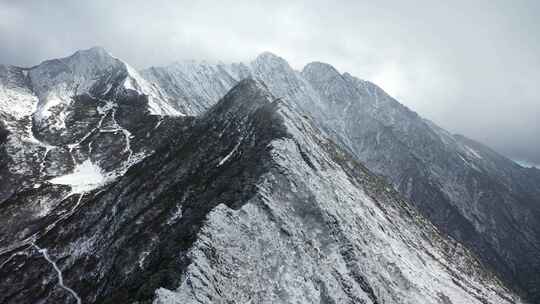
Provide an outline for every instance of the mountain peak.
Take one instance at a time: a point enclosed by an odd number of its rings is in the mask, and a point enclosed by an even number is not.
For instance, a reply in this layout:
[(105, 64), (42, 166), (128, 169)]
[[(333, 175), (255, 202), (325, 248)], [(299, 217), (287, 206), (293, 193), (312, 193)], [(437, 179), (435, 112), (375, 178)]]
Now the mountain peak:
[(103, 56), (109, 56), (113, 57), (106, 49), (100, 46), (95, 46), (90, 48), (77, 51), (75, 54), (93, 54)]
[(338, 70), (331, 65), (326, 63), (315, 61), (317, 62), (312, 62), (307, 64), (303, 69), (301, 73), (305, 77), (309, 79), (317, 78), (322, 81), (325, 81), (330, 79), (341, 75)]
[(262, 66), (260, 65), (269, 66), (280, 66), (290, 68), (290, 67), (287, 61), (281, 57), (278, 56), (270, 52), (263, 52), (257, 56), (253, 62), (254, 66)]
[(87, 76), (91, 78), (95, 78), (96, 73), (101, 75), (103, 70), (108, 70), (112, 67), (120, 68), (125, 63), (113, 56), (102, 47), (93, 47), (91, 48), (77, 51), (69, 56), (45, 61), (38, 65), (32, 68), (33, 80), (38, 80), (41, 74), (46, 73), (45, 80), (50, 81), (64, 73), (72, 74), (79, 78)]
[(261, 53), (256, 57), (256, 60), (277, 60), (282, 59), (282, 58), (273, 53), (268, 51), (265, 51)]
[(265, 84), (262, 81), (256, 80), (250, 77), (242, 80), (235, 86), (211, 109), (209, 111), (207, 115), (222, 115), (227, 112), (228, 112), (235, 116), (246, 116), (250, 113), (254, 112), (257, 109), (271, 102), (273, 98)]
[(102, 47), (97, 46), (87, 49), (79, 50), (74, 53), (70, 56), (63, 58), (58, 59), (64, 64), (67, 64), (73, 70), (78, 70), (82, 72), (89, 72), (88, 69), (93, 70), (107, 68), (111, 66), (117, 66), (121, 65), (122, 61), (117, 58), (113, 56), (106, 50)]
[[(5, 279), (0, 281), (0, 303), (38, 302), (50, 299), (65, 303), (74, 296), (85, 304), (110, 301), (170, 303), (196, 303), (198, 299), (211, 299), (215, 302), (292, 303), (334, 302), (509, 303), (520, 303), (464, 247), (438, 233), (467, 236), (465, 245), (477, 244), (484, 261), (507, 262), (533, 284), (537, 281), (536, 235), (528, 234), (507, 241), (508, 227), (517, 227), (526, 232), (535, 224), (534, 201), (508, 201), (522, 186), (497, 180), (518, 179), (533, 190), (540, 172), (521, 173), (515, 164), (491, 175), (487, 162), (495, 159), (474, 143), (457, 146), (435, 127), (431, 128), (377, 88), (321, 62), (309, 63), (301, 73), (292, 69), (285, 60), (267, 51), (247, 65), (214, 66), (196, 62), (184, 70), (159, 71), (146, 78), (99, 46), (34, 67), (28, 74), (19, 69), (0, 72), (17, 89), (7, 97), (7, 108), (22, 100), (26, 83), (33, 106), (39, 96), (39, 106), (32, 119), (0, 121), (1, 158), (9, 164), (0, 169), (9, 183), (0, 183), (0, 218), (11, 223), (1, 233), (0, 263)], [(198, 115), (194, 117), (157, 117), (151, 114), (166, 113), (170, 104)], [(414, 207), (426, 212), (441, 229), (437, 230)], [(493, 201), (505, 207), (504, 212), (492, 211)], [(509, 256), (514, 245), (527, 249)], [(509, 184), (516, 192), (503, 192)], [(58, 271), (51, 274), (47, 261)], [(58, 292), (60, 286), (71, 293)], [(272, 286), (261, 292), (259, 286)]]

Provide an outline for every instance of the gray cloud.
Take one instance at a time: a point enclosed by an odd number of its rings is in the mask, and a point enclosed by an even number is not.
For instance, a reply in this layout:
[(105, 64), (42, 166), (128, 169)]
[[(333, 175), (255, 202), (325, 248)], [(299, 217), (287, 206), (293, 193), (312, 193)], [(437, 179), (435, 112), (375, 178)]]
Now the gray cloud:
[(185, 59), (235, 61), (247, 61), (266, 49), (286, 58), (298, 70), (307, 62), (317, 60), (331, 63), (343, 72), (347, 71), (359, 77), (376, 82), (409, 107), (453, 132), (460, 133), (481, 141), (510, 157), (540, 164), (540, 3), (536, 1), (406, 1), (246, 1), (29, 1), (4, 1), (0, 5), (0, 63), (28, 66), (49, 58), (65, 56), (76, 50), (96, 45), (104, 46), (112, 53), (139, 68)]

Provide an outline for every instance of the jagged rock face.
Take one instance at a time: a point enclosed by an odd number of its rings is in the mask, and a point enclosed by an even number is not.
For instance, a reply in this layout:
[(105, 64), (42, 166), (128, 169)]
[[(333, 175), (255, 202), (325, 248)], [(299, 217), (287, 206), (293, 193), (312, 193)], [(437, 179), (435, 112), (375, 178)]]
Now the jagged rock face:
[(34, 186), (39, 187), (41, 181), (68, 174), (77, 170), (78, 166), (88, 160), (105, 175), (120, 175), (130, 165), (153, 150), (149, 142), (154, 140), (153, 128), (163, 119), (158, 114), (178, 115), (176, 111), (157, 98), (158, 93), (128, 65), (99, 47), (75, 53), (70, 57), (46, 61), (32, 68), (21, 68), (9, 66), (0, 66), (0, 114), (2, 121), (3, 144), (0, 149), (3, 159), (0, 169), (0, 203), (21, 189)]
[[(306, 81), (300, 77), (284, 60), (269, 53), (265, 53), (249, 64), (220, 64), (214, 65), (206, 63), (201, 64), (193, 61), (178, 63), (165, 67), (153, 67), (140, 72), (151, 83), (160, 88), (165, 98), (172, 106), (183, 109), (188, 115), (199, 115), (213, 105), (229, 90), (239, 81), (248, 77), (252, 77), (262, 80), (276, 96), (288, 97), (292, 100), (302, 100), (302, 102), (308, 102), (316, 99), (315, 93)], [(325, 105), (311, 103), (310, 105), (314, 107)]]
[[(33, 90), (39, 99), (38, 109), (34, 114), (34, 118), (39, 121), (50, 119), (49, 123), (61, 130), (63, 125), (62, 116), (67, 115), (66, 111), (54, 112), (55, 108), (68, 108), (72, 96), (88, 93), (93, 96), (113, 95), (117, 97), (131, 94), (135, 92), (142, 93), (148, 96), (149, 101), (147, 107), (152, 114), (164, 114), (173, 115), (178, 114), (164, 103), (160, 102), (157, 89), (148, 84), (135, 70), (126, 63), (114, 57), (101, 48), (94, 48), (87, 50), (79, 51), (69, 57), (46, 61), (39, 65), (30, 69), (28, 73)], [(51, 115), (50, 111), (53, 111), (55, 115)]]
[(30, 166), (25, 166), (25, 164), (37, 160), (35, 156), (36, 151), (36, 147), (30, 143), (21, 139), (31, 125), (31, 120), (30, 116), (33, 112), (37, 99), (30, 88), (29, 82), (27, 76), (27, 70), (17, 67), (0, 65), (0, 179), (0, 202), (17, 191), (22, 176), (34, 174), (34, 168)]
[[(127, 65), (99, 48), (78, 52), (71, 57), (46, 62), (34, 68), (0, 67), (0, 160), (0, 220), (5, 224), (0, 232), (0, 254), (4, 255), (27, 245), (38, 239), (73, 211), (77, 195), (101, 187), (123, 175), (129, 167), (146, 157), (171, 136), (171, 130), (178, 131), (185, 125), (189, 125), (192, 118), (153, 115), (150, 97), (135, 87), (133, 81), (136, 77), (128, 73)], [(128, 88), (124, 85), (129, 81), (132, 86)]]
[[(325, 82), (309, 81), (323, 98), (334, 103), (335, 117), (340, 117), (349, 133), (339, 134), (345, 143), (349, 143), (354, 154), (376, 172), (388, 177), (394, 186), (407, 197), (444, 232), (449, 234), (475, 250), (481, 257), (517, 288), (527, 292), (533, 301), (540, 301), (540, 246), (540, 181), (525, 169), (485, 147), (461, 136), (453, 136), (404, 107), (377, 87), (356, 79), (348, 74), (342, 75), (335, 73), (331, 81)], [(307, 65), (302, 74), (308, 79), (317, 79), (327, 74)], [(351, 90), (363, 92), (365, 97), (346, 94)], [(363, 98), (364, 102), (354, 102)]]
[[(347, 73), (341, 74), (329, 64), (311, 63), (300, 72), (294, 71), (282, 58), (266, 53), (249, 64), (215, 65), (190, 63), (146, 70), (142, 74), (169, 94), (169, 101), (179, 96), (189, 96), (193, 98), (177, 99), (192, 109), (191, 113), (199, 114), (213, 104), (213, 97), (225, 94), (228, 84), (232, 85), (247, 75), (262, 80), (274, 95), (292, 101), (290, 106), (312, 118), (314, 124), (373, 171), (386, 177), (397, 190), (408, 199), (439, 228), (471, 248), (508, 283), (525, 294), (534, 302), (540, 301), (540, 198), (539, 170), (523, 168), (478, 143), (460, 136), (453, 135), (426, 120), (399, 103), (374, 84), (356, 78)], [(173, 75), (182, 74), (180, 82)]]
[[(64, 216), (32, 242), (0, 255), (0, 299), (2, 303), (39, 302), (66, 303), (392, 303), (518, 303), (518, 299), (507, 290), (460, 245), (443, 237), (382, 179), (374, 175), (356, 161), (353, 156), (329, 140), (312, 121), (296, 110), (291, 101), (273, 97), (265, 85), (252, 80), (244, 80), (232, 89), (218, 104), (194, 120), (170, 126), (172, 136), (154, 153), (130, 168), (126, 174), (111, 184), (84, 194), (74, 195), (52, 206)], [(34, 192), (19, 192), (19, 198), (11, 204), (24, 201), (35, 202)], [(58, 201), (52, 195), (43, 201)]]
[(215, 65), (197, 64), (194, 62), (186, 62), (182, 63), (176, 63), (169, 67), (159, 68), (155, 67), (144, 70), (140, 73), (149, 81), (158, 84), (163, 96), (167, 102), (180, 111), (188, 115), (197, 115), (202, 113), (214, 104), (230, 89), (238, 82), (238, 79), (230, 76), (227, 70), (228, 66), (223, 65), (213, 66)]

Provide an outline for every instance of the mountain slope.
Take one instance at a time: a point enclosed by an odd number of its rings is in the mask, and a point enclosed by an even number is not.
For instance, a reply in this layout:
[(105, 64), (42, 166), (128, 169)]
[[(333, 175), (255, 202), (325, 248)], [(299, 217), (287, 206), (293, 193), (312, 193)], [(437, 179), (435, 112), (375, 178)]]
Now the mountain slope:
[[(67, 174), (74, 171), (90, 157), (93, 165), (78, 169), (96, 168), (117, 176), (126, 166), (149, 151), (141, 151), (141, 138), (146, 136), (141, 128), (136, 126), (141, 121), (148, 123), (145, 128), (149, 130), (160, 120), (160, 115), (179, 115), (179, 113), (157, 97), (159, 94), (134, 70), (122, 61), (112, 56), (99, 47), (87, 50), (79, 51), (69, 57), (46, 61), (39, 65), (31, 68), (22, 68), (10, 66), (0, 66), (0, 133), (4, 134), (1, 147), (2, 161), (0, 168), (0, 203), (19, 189), (36, 185), (42, 180)], [(104, 151), (105, 146), (109, 147), (113, 141), (120, 151)]]
[[(171, 135), (170, 129), (180, 130), (193, 119), (183, 117), (154, 115), (151, 104), (157, 102), (143, 92), (133, 89), (133, 79), (139, 77), (129, 73), (128, 65), (110, 55), (100, 48), (92, 48), (62, 59), (47, 61), (33, 68), (0, 67), (0, 144), (0, 219), (4, 225), (0, 233), (0, 254), (26, 245), (39, 237), (41, 233), (54, 227), (63, 216), (72, 212), (74, 195), (90, 191), (113, 181), (124, 174), (128, 168), (150, 154)], [(125, 82), (130, 82), (132, 86), (126, 89)]]
[[(224, 95), (228, 84), (232, 85), (247, 75), (262, 80), (274, 95), (292, 100), (291, 107), (313, 118), (316, 126), (324, 131), (338, 144), (364, 163), (371, 170), (386, 177), (397, 190), (409, 200), (442, 231), (452, 236), (473, 250), (510, 285), (528, 295), (533, 302), (540, 301), (540, 186), (540, 177), (532, 170), (523, 168), (478, 143), (460, 136), (455, 136), (422, 118), (399, 103), (374, 84), (356, 78), (347, 73), (341, 74), (330, 65), (317, 62), (309, 64), (300, 72), (294, 71), (285, 60), (269, 53), (264, 53), (248, 64), (215, 65), (190, 63), (146, 70), (140, 73), (158, 86), (168, 88), (169, 100), (176, 100), (190, 108), (196, 115), (213, 104), (211, 96)], [(182, 75), (182, 82), (172, 75)], [(182, 100), (183, 95), (194, 97)]]
[[(221, 101), (181, 130), (173, 127), (176, 136), (164, 142), (160, 149), (129, 169), (126, 174), (111, 184), (89, 192), (73, 195), (68, 200), (76, 207), (56, 225), (31, 243), (0, 255), (0, 303), (32, 302), (138, 303), (299, 303), (518, 303), (518, 299), (507, 290), (459, 244), (443, 237), (386, 183), (355, 161), (352, 155), (338, 147), (306, 117), (296, 110), (289, 99), (275, 98), (264, 84), (249, 79), (240, 82)], [(19, 193), (18, 202), (33, 194)]]
[[(374, 171), (387, 177), (398, 190), (407, 197), (440, 229), (472, 248), (507, 281), (527, 292), (533, 301), (538, 301), (540, 277), (540, 180), (525, 169), (472, 140), (450, 134), (401, 105), (378, 87), (357, 79), (347, 74), (341, 75), (336, 71), (329, 73), (323, 70), (333, 70), (331, 66), (315, 63), (305, 67), (302, 74), (325, 100), (333, 103), (333, 117), (341, 117), (342, 122), (350, 133), (340, 133), (339, 137), (350, 146), (355, 155)], [(331, 75), (331, 80), (321, 82), (322, 75)], [(355, 95), (349, 91), (361, 93)]]

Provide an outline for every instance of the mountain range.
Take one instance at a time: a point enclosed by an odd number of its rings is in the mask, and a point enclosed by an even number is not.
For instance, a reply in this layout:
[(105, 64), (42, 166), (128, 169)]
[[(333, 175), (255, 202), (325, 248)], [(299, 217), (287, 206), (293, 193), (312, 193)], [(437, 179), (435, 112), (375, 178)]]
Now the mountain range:
[(213, 64), (190, 61), (138, 71), (101, 48), (91, 48), (65, 58), (49, 60), (30, 68), (0, 65), (0, 216), (5, 228), (0, 233), (0, 303), (503, 303), (540, 302), (540, 170), (519, 165), (474, 140), (447, 132), (396, 101), (375, 84), (338, 71), (330, 65), (314, 61), (297, 72), (282, 58), (265, 52), (249, 63)]

